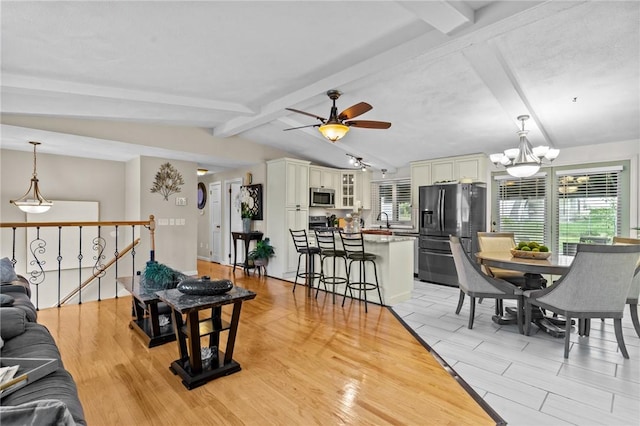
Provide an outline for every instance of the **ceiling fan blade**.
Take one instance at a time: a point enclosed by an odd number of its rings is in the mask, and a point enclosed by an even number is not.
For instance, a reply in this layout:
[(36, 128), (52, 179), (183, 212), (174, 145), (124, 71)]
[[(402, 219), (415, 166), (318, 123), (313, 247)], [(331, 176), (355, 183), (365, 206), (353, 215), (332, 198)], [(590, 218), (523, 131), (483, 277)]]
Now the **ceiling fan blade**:
[(387, 122), (378, 121), (362, 120), (358, 120), (356, 121), (350, 121), (343, 123), (346, 125), (352, 127), (368, 128), (377, 129), (387, 129), (391, 127), (391, 123)]
[(338, 119), (341, 120), (348, 120), (356, 117), (372, 109), (371, 105), (365, 102), (361, 102), (346, 109), (339, 114)]
[(298, 129), (310, 127), (318, 127), (321, 125), (319, 124), (314, 124), (312, 125), (308, 125), (296, 127), (283, 129), (283, 131), (293, 130)]
[(314, 114), (299, 110), (298, 110), (291, 108), (284, 108), (287, 110), (301, 114), (307, 115), (308, 116), (313, 117), (319, 120), (324, 123), (325, 123), (327, 119), (316, 115)]

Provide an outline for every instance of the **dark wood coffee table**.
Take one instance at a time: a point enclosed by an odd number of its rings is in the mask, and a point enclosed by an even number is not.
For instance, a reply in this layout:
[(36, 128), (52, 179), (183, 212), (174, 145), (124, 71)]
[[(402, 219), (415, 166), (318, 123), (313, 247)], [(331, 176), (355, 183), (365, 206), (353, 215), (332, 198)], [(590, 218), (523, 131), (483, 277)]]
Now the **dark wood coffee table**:
[[(211, 380), (237, 372), (241, 370), (240, 364), (232, 359), (239, 321), (242, 302), (256, 298), (256, 293), (239, 287), (235, 287), (223, 295), (207, 296), (199, 296), (183, 294), (177, 289), (164, 290), (156, 292), (159, 299), (171, 307), (175, 333), (178, 342), (180, 359), (172, 362), (170, 368), (173, 372), (181, 377), (183, 385), (188, 389), (192, 389), (206, 383)], [(201, 338), (209, 335), (209, 347), (214, 351), (210, 366), (203, 366), (203, 361), (201, 355)], [(221, 316), (222, 312), (222, 306), (233, 304), (230, 322), (223, 321)], [(220, 332), (229, 331), (225, 352), (219, 350)], [(206, 309), (211, 309), (211, 317), (202, 320), (199, 317), (199, 312)]]
[(143, 339), (149, 348), (164, 344), (176, 340), (172, 322), (164, 326), (160, 326), (160, 314), (158, 305), (160, 300), (154, 291), (147, 291), (140, 285), (139, 276), (135, 277), (120, 277), (117, 280), (124, 288), (130, 292), (133, 298), (133, 306), (132, 319), (129, 324), (129, 327), (138, 333)]

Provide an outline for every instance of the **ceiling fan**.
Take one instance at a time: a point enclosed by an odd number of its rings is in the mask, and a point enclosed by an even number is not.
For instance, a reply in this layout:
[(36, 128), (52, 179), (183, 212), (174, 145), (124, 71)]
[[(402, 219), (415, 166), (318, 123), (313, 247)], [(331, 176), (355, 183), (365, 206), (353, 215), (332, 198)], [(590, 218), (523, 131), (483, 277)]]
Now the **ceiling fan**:
[(351, 120), (372, 109), (371, 105), (365, 102), (361, 102), (351, 106), (338, 114), (336, 105), (336, 101), (342, 93), (337, 90), (328, 90), (327, 95), (333, 102), (330, 114), (329, 119), (324, 118), (311, 113), (290, 108), (286, 108), (287, 110), (313, 117), (319, 120), (322, 124), (316, 124), (284, 129), (285, 131), (309, 127), (319, 127), (319, 131), (328, 139), (333, 142), (339, 140), (348, 132), (350, 127), (356, 127), (376, 129), (388, 129), (392, 124), (388, 122), (365, 120)]

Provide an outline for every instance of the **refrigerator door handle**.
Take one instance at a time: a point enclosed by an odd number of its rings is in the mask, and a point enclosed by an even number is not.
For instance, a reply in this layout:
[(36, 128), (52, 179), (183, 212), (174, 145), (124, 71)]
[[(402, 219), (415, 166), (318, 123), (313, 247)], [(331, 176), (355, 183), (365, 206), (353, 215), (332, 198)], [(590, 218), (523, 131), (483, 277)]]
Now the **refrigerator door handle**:
[(444, 189), (440, 189), (440, 193), (438, 196), (438, 225), (440, 228), (440, 232), (444, 231), (444, 197), (445, 193)]

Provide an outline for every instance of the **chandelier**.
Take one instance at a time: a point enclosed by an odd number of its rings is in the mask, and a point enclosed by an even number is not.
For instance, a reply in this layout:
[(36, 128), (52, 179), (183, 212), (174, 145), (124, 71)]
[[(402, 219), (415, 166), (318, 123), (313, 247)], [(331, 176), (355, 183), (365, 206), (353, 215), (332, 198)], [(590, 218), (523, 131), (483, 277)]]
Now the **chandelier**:
[(559, 155), (559, 150), (545, 146), (538, 146), (533, 149), (527, 138), (528, 130), (524, 130), (524, 122), (530, 118), (528, 115), (521, 115), (516, 118), (522, 122), (522, 129), (517, 132), (520, 138), (519, 147), (511, 149), (505, 150), (504, 153), (491, 154), (490, 159), (496, 166), (503, 165), (508, 173), (515, 177), (528, 177), (536, 174), (545, 160), (550, 163)]
[(29, 143), (33, 145), (34, 154), (33, 155), (33, 173), (29, 188), (23, 196), (16, 200), (10, 200), (10, 203), (14, 204), (23, 211), (27, 213), (43, 213), (50, 209), (53, 203), (42, 196), (39, 190), (36, 168), (36, 147), (41, 143), (30, 141)]

